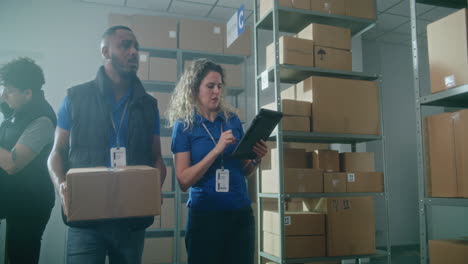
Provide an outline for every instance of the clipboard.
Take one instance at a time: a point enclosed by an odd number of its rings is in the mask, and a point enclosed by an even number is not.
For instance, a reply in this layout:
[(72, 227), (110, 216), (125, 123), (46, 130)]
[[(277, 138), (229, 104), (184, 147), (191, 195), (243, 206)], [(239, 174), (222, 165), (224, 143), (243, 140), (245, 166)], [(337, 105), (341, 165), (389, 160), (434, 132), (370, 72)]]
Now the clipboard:
[(232, 153), (232, 157), (238, 159), (252, 159), (256, 158), (256, 154), (252, 150), (255, 144), (260, 140), (267, 141), (272, 132), (277, 125), (280, 121), (283, 116), (282, 112), (275, 111), (261, 108), (257, 115), (253, 120), (250, 126), (244, 136), (240, 141), (236, 148)]

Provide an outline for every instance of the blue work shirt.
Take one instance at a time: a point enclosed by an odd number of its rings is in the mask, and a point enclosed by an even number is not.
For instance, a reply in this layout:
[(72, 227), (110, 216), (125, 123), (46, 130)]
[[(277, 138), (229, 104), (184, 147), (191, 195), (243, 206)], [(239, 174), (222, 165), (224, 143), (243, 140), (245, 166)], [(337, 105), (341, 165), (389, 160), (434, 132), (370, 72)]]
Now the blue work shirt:
[[(121, 127), (119, 133), (119, 139), (120, 147), (126, 147), (127, 140), (128, 136), (128, 119), (129, 105), (124, 113), (125, 106), (130, 99), (133, 89), (132, 85), (128, 90), (125, 96), (118, 101), (115, 98), (114, 94), (110, 88), (105, 95), (109, 100), (107, 105), (111, 106), (112, 117), (114, 121), (115, 125), (115, 130), (111, 129), (111, 134), (109, 138), (110, 141), (109, 144), (108, 166), (110, 166), (110, 148), (117, 147), (117, 135), (116, 130), (119, 130), (120, 123), (122, 118)], [(70, 107), (70, 102), (68, 96), (66, 96), (63, 101), (59, 109), (58, 114), (57, 126), (67, 131), (71, 130), (73, 121), (71, 116)], [(155, 123), (154, 135), (160, 135), (160, 122), (159, 113), (157, 113)], [(103, 104), (104, 108), (107, 104)]]
[(173, 128), (171, 149), (174, 154), (182, 152), (190, 152), (190, 167), (201, 161), (215, 146), (215, 144), (203, 126), (202, 122), (207, 128), (218, 143), (222, 131), (232, 130), (233, 136), (237, 139), (236, 143), (226, 148), (224, 152), (224, 168), (229, 170), (229, 192), (216, 192), (215, 185), (216, 181), (215, 176), (217, 169), (221, 169), (221, 156), (219, 156), (199, 181), (190, 187), (190, 195), (187, 204), (191, 209), (205, 210), (210, 211), (234, 210), (250, 206), (250, 200), (248, 196), (245, 176), (242, 167), (241, 160), (232, 158), (231, 155), (242, 137), (244, 133), (241, 123), (238, 117), (233, 115), (226, 121), (222, 113), (219, 113), (213, 122), (212, 122), (196, 113), (194, 123), (192, 128), (185, 129), (185, 125), (181, 122), (176, 122)]

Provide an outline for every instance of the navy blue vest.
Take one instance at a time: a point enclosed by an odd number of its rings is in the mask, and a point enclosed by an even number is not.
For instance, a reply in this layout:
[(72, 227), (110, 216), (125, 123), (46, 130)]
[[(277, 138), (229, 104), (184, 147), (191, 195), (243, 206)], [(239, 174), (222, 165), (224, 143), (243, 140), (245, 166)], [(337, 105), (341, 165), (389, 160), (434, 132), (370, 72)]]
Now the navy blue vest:
[[(95, 80), (70, 88), (68, 92), (72, 122), (70, 133), (69, 168), (78, 168), (102, 166), (106, 166), (110, 154), (109, 137), (112, 131), (109, 100), (105, 95), (108, 94), (113, 84), (106, 74), (102, 66), (98, 72)], [(126, 143), (127, 159), (127, 165), (143, 165), (154, 166), (155, 159), (152, 148), (156, 116), (158, 112), (156, 99), (146, 93), (139, 79), (135, 77), (133, 84), (133, 89), (128, 108), (129, 113), (128, 124), (128, 138)], [(146, 228), (152, 224), (154, 217), (144, 217), (116, 220), (104, 220), (108, 221), (119, 221), (140, 228)], [(97, 221), (92, 221), (68, 223), (64, 220), (69, 226), (84, 227), (92, 227)]]
[[(19, 172), (13, 175), (8, 175), (5, 171), (0, 169), (0, 211), (3, 216), (14, 215), (32, 216), (45, 210), (49, 210), (54, 206), (55, 194), (53, 186), (48, 173), (47, 164), (47, 159), (50, 153), (52, 147), (52, 143), (44, 147), (42, 151), (24, 168)], [(35, 120), (41, 117), (48, 117), (56, 126), (56, 116), (52, 108), (45, 99), (41, 90), (38, 94), (33, 97), (33, 100), (3, 121), (0, 127), (0, 147), (11, 151), (26, 128)]]

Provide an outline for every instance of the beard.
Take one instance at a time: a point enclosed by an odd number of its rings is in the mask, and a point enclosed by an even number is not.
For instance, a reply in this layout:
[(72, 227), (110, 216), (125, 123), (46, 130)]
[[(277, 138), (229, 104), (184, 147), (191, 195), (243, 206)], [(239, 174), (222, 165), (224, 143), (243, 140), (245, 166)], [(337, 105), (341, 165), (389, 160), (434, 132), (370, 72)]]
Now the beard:
[(110, 61), (113, 67), (119, 75), (123, 78), (128, 79), (132, 79), (136, 77), (137, 75), (138, 66), (133, 69), (129, 67), (124, 66), (123, 64), (119, 62), (119, 58), (113, 54), (111, 55), (111, 59)]

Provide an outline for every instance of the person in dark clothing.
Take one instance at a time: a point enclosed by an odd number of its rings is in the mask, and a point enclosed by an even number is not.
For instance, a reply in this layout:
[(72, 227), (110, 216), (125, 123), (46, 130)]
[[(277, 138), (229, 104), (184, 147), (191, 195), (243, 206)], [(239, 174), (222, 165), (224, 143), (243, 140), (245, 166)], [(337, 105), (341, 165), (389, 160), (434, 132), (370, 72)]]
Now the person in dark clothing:
[(28, 58), (18, 58), (4, 65), (0, 70), (0, 80), (2, 87), (2, 100), (0, 109), (4, 116), (4, 120), (0, 127), (0, 218), (6, 219), (7, 226), (6, 247), (8, 258), (10, 264), (20, 263), (21, 264), (38, 263), (39, 259), (42, 236), (54, 205), (55, 195), (52, 183), (49, 177), (47, 169), (47, 159), (52, 147), (56, 122), (56, 116), (52, 108), (45, 98), (42, 88), (45, 81), (42, 69), (32, 60)]
[[(111, 166), (111, 151), (123, 151), (126, 157), (125, 165), (145, 165), (160, 168), (161, 186), (167, 173), (161, 154), (159, 113), (156, 100), (146, 92), (136, 74), (139, 64), (138, 43), (131, 29), (123, 26), (115, 26), (110, 28), (103, 34), (101, 48), (104, 64), (99, 70), (94, 80), (70, 88), (58, 113), (58, 121), (54, 146), (49, 159), (49, 171), (55, 187), (63, 202), (67, 192), (65, 176), (69, 168)], [(141, 263), (146, 228), (153, 223), (155, 217), (141, 217), (137, 218), (115, 219), (77, 223), (64, 222), (68, 225), (67, 264), (104, 264), (107, 255), (110, 263), (135, 264)]]

